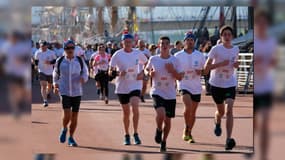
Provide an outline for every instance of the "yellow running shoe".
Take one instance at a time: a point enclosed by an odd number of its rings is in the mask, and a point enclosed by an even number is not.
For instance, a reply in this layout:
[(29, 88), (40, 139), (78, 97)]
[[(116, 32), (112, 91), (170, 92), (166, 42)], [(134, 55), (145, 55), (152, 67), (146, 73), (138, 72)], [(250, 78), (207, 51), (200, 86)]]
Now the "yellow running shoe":
[(192, 135), (190, 135), (189, 138), (188, 143), (195, 143), (194, 139)]
[(183, 135), (182, 134), (182, 139), (185, 141), (189, 141), (190, 137), (188, 134), (189, 134), (189, 133), (188, 129), (184, 128)]

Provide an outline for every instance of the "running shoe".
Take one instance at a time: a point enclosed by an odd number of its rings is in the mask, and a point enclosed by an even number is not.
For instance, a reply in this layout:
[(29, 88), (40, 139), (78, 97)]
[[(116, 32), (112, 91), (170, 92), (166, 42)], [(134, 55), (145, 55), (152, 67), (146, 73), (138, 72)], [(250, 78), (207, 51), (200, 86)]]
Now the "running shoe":
[(44, 101), (43, 105), (44, 107), (48, 107), (48, 102), (46, 101)]
[(189, 138), (188, 143), (195, 143), (195, 141), (192, 135), (190, 135)]
[(164, 141), (162, 141), (160, 147), (160, 152), (166, 152), (166, 142)]
[(162, 139), (162, 130), (159, 130), (157, 127), (155, 135), (155, 142), (159, 144), (161, 143)]
[(68, 145), (72, 147), (77, 147), (78, 146), (74, 139), (72, 138), (74, 137), (69, 137), (68, 140)]
[(221, 124), (215, 124), (215, 127), (214, 132), (216, 136), (221, 136), (222, 133)]
[(232, 150), (236, 145), (236, 143), (234, 139), (233, 138), (229, 138), (226, 140), (225, 149), (226, 150)]
[(67, 128), (63, 128), (61, 131), (59, 138), (60, 142), (63, 143), (66, 141)]
[(184, 128), (182, 138), (184, 141), (189, 141), (190, 138), (189, 134), (189, 130), (186, 128)]
[(131, 144), (130, 135), (125, 135), (124, 140), (124, 145), (130, 145)]
[(141, 141), (137, 133), (134, 133), (133, 137), (134, 137), (135, 144), (138, 144), (136, 145), (141, 144)]

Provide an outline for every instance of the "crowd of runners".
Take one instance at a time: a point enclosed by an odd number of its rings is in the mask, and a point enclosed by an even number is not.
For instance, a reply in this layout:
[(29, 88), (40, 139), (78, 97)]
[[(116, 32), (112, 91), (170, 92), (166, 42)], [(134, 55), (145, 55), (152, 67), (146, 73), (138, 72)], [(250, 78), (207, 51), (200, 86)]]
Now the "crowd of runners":
[[(212, 95), (215, 104), (217, 108), (215, 115), (213, 132), (217, 136), (221, 136), (222, 132), (221, 125), (221, 119), (226, 113), (226, 131), (225, 150), (231, 150), (235, 145), (235, 141), (232, 137), (233, 121), (233, 108), (235, 97), (237, 81), (234, 70), (239, 67), (238, 58), (239, 50), (237, 46), (233, 46), (231, 42), (233, 38), (233, 29), (229, 26), (223, 26), (220, 30), (220, 43), (212, 47), (211, 43), (208, 41), (201, 45), (200, 51), (195, 49), (196, 36), (190, 31), (186, 33), (182, 41), (175, 42), (175, 48), (171, 49), (170, 37), (164, 36), (160, 37), (157, 46), (147, 44), (142, 40), (137, 41), (136, 46), (134, 46), (134, 36), (128, 33), (124, 33), (121, 38), (120, 49), (118, 44), (109, 42), (107, 44), (101, 43), (93, 45), (79, 46), (72, 36), (66, 41), (62, 45), (58, 43), (49, 43), (41, 39), (33, 48), (32, 62), (33, 72), (33, 79), (38, 79), (40, 82), (42, 99), (44, 107), (48, 107), (48, 99), (51, 98), (52, 91), (60, 96), (63, 110), (62, 127), (59, 138), (60, 143), (65, 143), (67, 133), (69, 130), (68, 146), (78, 146), (73, 136), (77, 125), (78, 113), (80, 109), (81, 96), (83, 95), (82, 85), (88, 81), (88, 79), (94, 78), (101, 100), (108, 104), (109, 86), (109, 82), (115, 79), (115, 93), (122, 108), (123, 114), (123, 122), (125, 135), (123, 141), (124, 145), (131, 145), (131, 135), (136, 145), (143, 143), (139, 135), (139, 102), (145, 102), (144, 95), (146, 94), (147, 86), (150, 86), (150, 95), (153, 101), (153, 105), (156, 115), (155, 121), (157, 126), (154, 131), (154, 139), (156, 143), (160, 144), (160, 151), (164, 153), (167, 149), (166, 144), (168, 135), (171, 129), (171, 119), (175, 118), (176, 100), (176, 95), (178, 91), (184, 106), (184, 129), (182, 135), (183, 140), (190, 143), (195, 143), (192, 133), (195, 123), (196, 111), (201, 100), (202, 87), (201, 80), (201, 76), (205, 76), (206, 83), (207, 95)], [(130, 132), (130, 118), (132, 110), (133, 132)]]

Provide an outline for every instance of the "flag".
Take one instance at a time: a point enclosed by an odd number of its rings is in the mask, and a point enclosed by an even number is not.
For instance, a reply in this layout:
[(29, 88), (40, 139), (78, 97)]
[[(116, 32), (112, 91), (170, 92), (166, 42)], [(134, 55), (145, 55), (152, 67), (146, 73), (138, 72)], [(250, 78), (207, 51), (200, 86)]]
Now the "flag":
[(133, 14), (133, 24), (134, 22), (133, 29), (134, 33), (137, 33), (139, 30), (137, 22), (137, 18), (136, 14)]

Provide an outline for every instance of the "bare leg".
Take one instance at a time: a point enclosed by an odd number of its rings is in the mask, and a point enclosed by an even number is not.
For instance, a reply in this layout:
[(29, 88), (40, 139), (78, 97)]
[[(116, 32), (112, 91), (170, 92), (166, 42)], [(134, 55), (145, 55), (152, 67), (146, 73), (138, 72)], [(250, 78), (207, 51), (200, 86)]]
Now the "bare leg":
[(233, 108), (234, 100), (232, 99), (226, 99), (226, 124), (227, 134), (227, 138), (231, 138), (233, 126)]
[(139, 117), (139, 97), (133, 96), (135, 97), (131, 97), (130, 99), (130, 103), (132, 107), (133, 117), (133, 123), (134, 133), (138, 133), (138, 129)]
[(129, 120), (130, 114), (130, 108), (129, 104), (122, 104), (121, 107), (122, 105), (123, 113), (123, 121), (125, 133), (127, 135), (129, 135), (129, 128), (130, 118)]
[(70, 134), (70, 137), (73, 137), (75, 131), (77, 126), (78, 116), (78, 112), (72, 112), (71, 116), (72, 114), (71, 118), (70, 131), (69, 130)]

